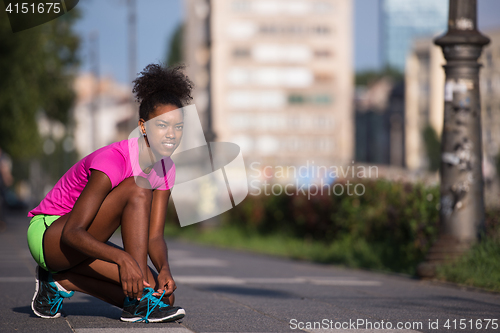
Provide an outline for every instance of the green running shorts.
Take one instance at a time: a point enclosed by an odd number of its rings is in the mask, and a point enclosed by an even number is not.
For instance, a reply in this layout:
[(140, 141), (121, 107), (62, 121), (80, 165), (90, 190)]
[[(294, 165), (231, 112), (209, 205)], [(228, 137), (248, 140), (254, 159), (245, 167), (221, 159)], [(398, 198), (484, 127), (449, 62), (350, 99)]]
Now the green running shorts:
[(27, 237), (29, 249), (32, 256), (39, 266), (45, 270), (53, 273), (57, 273), (48, 269), (46, 265), (44, 256), (43, 245), (44, 234), (47, 229), (53, 222), (57, 220), (61, 216), (53, 215), (47, 215), (41, 214), (33, 217), (30, 222), (27, 233)]

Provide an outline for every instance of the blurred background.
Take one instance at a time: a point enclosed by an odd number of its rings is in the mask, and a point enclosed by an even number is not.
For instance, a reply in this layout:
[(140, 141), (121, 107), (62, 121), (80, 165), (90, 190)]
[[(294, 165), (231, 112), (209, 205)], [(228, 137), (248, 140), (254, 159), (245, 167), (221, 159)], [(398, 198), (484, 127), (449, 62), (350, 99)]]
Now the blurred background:
[[(6, 209), (33, 208), (73, 163), (96, 149), (127, 137), (137, 123), (137, 106), (131, 92), (131, 82), (148, 63), (186, 64), (186, 72), (195, 84), (194, 99), (208, 141), (230, 141), (240, 145), (247, 166), (257, 161), (260, 171), (269, 166), (320, 166), (377, 165), (379, 177), (418, 188), (410, 190), (403, 186), (394, 190), (371, 184), (372, 197), (345, 199), (351, 215), (382, 197), (397, 211), (392, 216), (385, 209), (378, 213), (391, 225), (395, 219), (403, 224), (415, 220), (417, 224), (401, 243), (412, 243), (418, 250), (405, 267), (375, 262), (372, 267), (412, 272), (409, 267), (422, 258), (436, 233), (438, 198), (437, 190), (444, 103), (444, 60), (441, 49), (433, 44), (433, 39), (447, 30), (448, 0), (212, 0), (81, 0), (76, 8), (56, 20), (15, 34), (11, 32), (7, 17), (2, 11), (0, 22), (0, 137), (3, 203)], [(492, 40), (483, 50), (480, 86), (482, 107), (483, 167), (487, 208), (495, 209), (500, 203), (500, 0), (478, 0), (478, 28)], [(297, 227), (291, 233), (310, 239), (323, 238), (330, 242), (342, 232), (328, 227), (334, 211), (317, 212), (320, 206), (307, 206), (311, 213), (302, 219), (287, 215), (287, 208), (298, 202), (277, 203), (270, 197), (265, 204), (250, 197), (248, 211), (260, 206), (262, 216), (248, 216), (237, 210), (225, 215), (225, 219), (252, 220), (256, 230), (275, 230), (276, 221), (294, 220)], [(406, 200), (405, 193), (417, 193), (415, 211), (397, 214), (398, 200)], [(277, 182), (289, 181), (296, 175), (263, 174), (258, 177)], [(320, 260), (347, 262), (335, 256)], [(361, 261), (351, 265), (371, 266)], [(335, 230), (335, 236), (323, 230)], [(269, 226), (265, 214), (274, 224)]]

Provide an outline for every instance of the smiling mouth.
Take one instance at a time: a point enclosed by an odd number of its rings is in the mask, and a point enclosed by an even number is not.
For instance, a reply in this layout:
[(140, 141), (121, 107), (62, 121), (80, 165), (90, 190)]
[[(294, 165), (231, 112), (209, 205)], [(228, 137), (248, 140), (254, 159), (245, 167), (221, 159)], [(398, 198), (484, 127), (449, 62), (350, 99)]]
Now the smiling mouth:
[(175, 142), (162, 142), (162, 145), (168, 148), (172, 148), (175, 147)]

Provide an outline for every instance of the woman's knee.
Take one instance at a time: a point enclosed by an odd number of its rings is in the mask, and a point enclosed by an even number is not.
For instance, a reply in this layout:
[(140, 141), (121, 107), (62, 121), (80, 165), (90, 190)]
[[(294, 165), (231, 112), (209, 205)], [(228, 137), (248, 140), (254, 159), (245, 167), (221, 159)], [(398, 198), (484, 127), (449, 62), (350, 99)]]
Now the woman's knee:
[(149, 183), (146, 179), (139, 177), (135, 178), (131, 177), (124, 180), (120, 186), (123, 185), (125, 192), (128, 197), (128, 203), (130, 204), (137, 205), (150, 204), (152, 200), (153, 195), (149, 185)]

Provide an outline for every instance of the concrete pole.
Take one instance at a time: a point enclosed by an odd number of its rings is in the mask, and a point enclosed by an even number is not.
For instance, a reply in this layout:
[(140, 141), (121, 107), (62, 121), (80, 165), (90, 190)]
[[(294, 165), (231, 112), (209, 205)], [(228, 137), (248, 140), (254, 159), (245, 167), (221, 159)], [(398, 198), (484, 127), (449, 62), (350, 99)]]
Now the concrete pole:
[(93, 31), (90, 35), (90, 56), (91, 70), (94, 75), (95, 80), (95, 84), (93, 88), (93, 93), (92, 100), (90, 104), (91, 130), (91, 151), (94, 151), (99, 148), (99, 142), (98, 137), (99, 135), (97, 117), (98, 117), (99, 101), (100, 72), (99, 47), (99, 36), (98, 31)]
[(444, 103), (444, 119), (441, 144), (441, 173), (440, 236), (429, 252), (426, 262), (418, 266), (418, 274), (422, 277), (431, 277), (435, 275), (435, 269), (437, 265), (453, 260), (465, 252), (478, 238), (484, 227), (484, 198), (483, 189), (482, 156), (481, 114), (479, 88), (479, 70), (481, 66), (477, 61), (480, 56), (483, 46), (489, 43), (489, 39), (481, 34), (477, 29), (477, 0), (450, 0), (449, 9), (448, 32), (435, 40), (435, 44), (441, 46), (447, 63), (444, 67), (446, 77)]
[[(128, 82), (131, 88), (133, 86), (132, 82), (136, 79), (137, 73), (137, 7), (136, 0), (128, 0), (127, 2), (128, 16), (127, 20), (128, 32), (127, 36), (128, 44)], [(134, 95), (130, 93), (129, 103), (131, 116), (128, 122), (128, 130), (131, 131), (137, 127), (138, 118), (138, 110), (139, 106), (135, 99)]]
[(136, 69), (137, 59), (137, 33), (136, 4), (136, 0), (128, 0), (128, 63), (129, 81), (131, 85), (132, 81), (136, 78), (137, 73)]
[(211, 68), (212, 38), (212, 32), (211, 25), (212, 9), (211, 11), (212, 2), (211, 0), (207, 0), (207, 4), (209, 9), (208, 15), (206, 17), (204, 22), (205, 28), (205, 42), (207, 50), (210, 54), (207, 61), (206, 68), (208, 78), (207, 89), (206, 87), (207, 92), (208, 100), (206, 112), (206, 130), (205, 135), (208, 142), (212, 142), (216, 140), (216, 134), (213, 128), (212, 102), (212, 87)]

